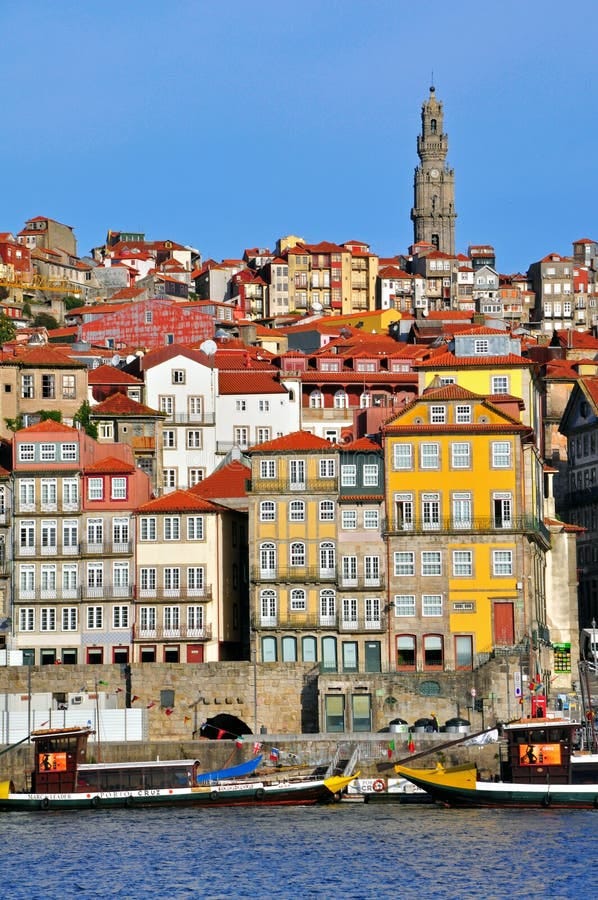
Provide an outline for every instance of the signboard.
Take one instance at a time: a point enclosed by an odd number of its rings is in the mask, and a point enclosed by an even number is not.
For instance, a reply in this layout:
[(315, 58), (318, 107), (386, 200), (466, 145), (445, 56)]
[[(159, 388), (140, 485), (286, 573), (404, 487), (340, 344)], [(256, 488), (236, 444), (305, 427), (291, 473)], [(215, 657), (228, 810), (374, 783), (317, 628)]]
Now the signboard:
[(67, 771), (67, 756), (66, 752), (56, 752), (54, 753), (40, 753), (38, 756), (38, 771), (42, 772), (57, 771)]
[(514, 693), (515, 697), (520, 698), (522, 695), (522, 685), (521, 672), (515, 671), (513, 675), (514, 687)]
[(551, 744), (522, 744), (519, 748), (519, 765), (526, 766), (561, 765), (561, 746), (558, 742)]

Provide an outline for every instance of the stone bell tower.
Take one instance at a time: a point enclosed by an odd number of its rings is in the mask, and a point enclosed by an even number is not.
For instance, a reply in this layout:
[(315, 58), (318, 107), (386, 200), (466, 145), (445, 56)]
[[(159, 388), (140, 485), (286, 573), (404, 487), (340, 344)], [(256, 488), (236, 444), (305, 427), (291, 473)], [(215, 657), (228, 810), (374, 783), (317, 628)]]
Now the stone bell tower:
[(411, 211), (411, 217), (414, 227), (414, 243), (425, 241), (432, 244), (438, 249), (450, 255), (455, 254), (455, 223), (454, 170), (447, 167), (446, 162), (448, 143), (447, 135), (443, 131), (443, 104), (436, 98), (435, 87), (431, 85), (428, 99), (422, 103), (421, 118), (422, 122), (421, 133), (418, 137), (417, 148), (420, 164), (415, 168), (414, 183), (414, 205)]

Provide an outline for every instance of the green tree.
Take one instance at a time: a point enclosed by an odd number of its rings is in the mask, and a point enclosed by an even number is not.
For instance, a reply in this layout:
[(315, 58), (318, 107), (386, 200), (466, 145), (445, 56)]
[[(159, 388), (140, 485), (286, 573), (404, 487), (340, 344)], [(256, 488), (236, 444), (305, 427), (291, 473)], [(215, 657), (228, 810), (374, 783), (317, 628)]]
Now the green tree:
[(64, 306), (66, 311), (76, 308), (83, 305), (81, 298), (72, 295), (68, 295), (64, 297)]
[(90, 420), (90, 403), (86, 400), (81, 405), (73, 417), (75, 422), (79, 423), (88, 435), (95, 439), (97, 439), (98, 430), (97, 425)]
[(8, 429), (13, 432), (20, 430), (23, 426), (23, 419), (21, 413), (17, 417), (13, 418), (5, 418), (4, 420)]
[(62, 413), (58, 410), (38, 410), (38, 414), (40, 417), (40, 421), (51, 420), (58, 422), (62, 422)]
[(16, 326), (13, 320), (5, 314), (3, 312), (0, 316), (0, 344), (12, 341), (16, 335)]
[(33, 324), (35, 326), (44, 327), (48, 330), (52, 330), (58, 328), (58, 322), (55, 317), (47, 313), (39, 313), (34, 317)]

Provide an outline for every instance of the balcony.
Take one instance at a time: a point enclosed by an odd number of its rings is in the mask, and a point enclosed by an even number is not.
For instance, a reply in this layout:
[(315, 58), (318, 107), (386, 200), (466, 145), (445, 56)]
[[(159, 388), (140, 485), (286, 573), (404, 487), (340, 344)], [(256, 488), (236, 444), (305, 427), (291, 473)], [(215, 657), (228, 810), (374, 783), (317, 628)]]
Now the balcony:
[(179, 412), (174, 412), (165, 416), (164, 420), (164, 424), (188, 425), (210, 426), (215, 424), (215, 413), (201, 413)]
[[(356, 405), (352, 407), (339, 408), (303, 407), (301, 411), (302, 418), (312, 421), (352, 421), (353, 417), (353, 411), (360, 407)], [(339, 372), (339, 384), (344, 380)]]
[(271, 630), (279, 630), (299, 632), (328, 631), (340, 633), (361, 633), (368, 634), (386, 632), (388, 621), (386, 615), (381, 613), (378, 617), (366, 617), (362, 615), (356, 617), (344, 618), (340, 613), (330, 616), (318, 616), (297, 612), (292, 614), (285, 613), (272, 617), (258, 617), (253, 627), (260, 632)]
[(83, 585), (81, 588), (82, 599), (91, 601), (104, 600), (111, 601), (115, 599), (129, 599), (133, 598), (133, 585), (117, 585), (105, 584), (95, 586)]
[(112, 555), (131, 555), (134, 544), (130, 541), (123, 541), (119, 542), (107, 541), (91, 542), (93, 541), (85, 541), (81, 543), (81, 556)]
[(389, 519), (383, 522), (382, 531), (386, 535), (430, 534), (465, 534), (478, 533), (497, 534), (512, 533), (540, 535), (545, 542), (550, 543), (550, 535), (544, 523), (532, 516), (518, 516), (507, 519), (497, 520), (490, 518), (474, 518), (467, 520), (441, 519), (431, 523), (417, 518), (410, 521)]
[(353, 577), (340, 574), (338, 580), (338, 586), (339, 590), (349, 590), (370, 591), (379, 589), (385, 587), (385, 577), (381, 574), (377, 576), (372, 576), (358, 575)]
[(309, 493), (325, 493), (336, 492), (338, 489), (338, 477), (322, 479), (316, 478), (308, 478), (303, 481), (291, 481), (283, 479), (273, 479), (259, 478), (248, 480), (248, 491), (252, 493), (283, 494), (287, 494), (291, 493), (295, 494), (304, 492)]
[(36, 543), (24, 545), (17, 545), (15, 548), (15, 559), (33, 559), (37, 558), (72, 557), (79, 557), (82, 546), (78, 543), (70, 544), (59, 543), (41, 544), (37, 541)]
[(143, 601), (152, 600), (169, 602), (173, 600), (198, 601), (209, 601), (213, 599), (212, 584), (199, 588), (191, 588), (187, 587), (173, 588), (146, 588), (136, 587), (135, 596), (138, 601)]
[(251, 581), (255, 582), (280, 583), (316, 583), (320, 582), (335, 583), (337, 578), (336, 569), (323, 569), (318, 567), (295, 566), (291, 567), (278, 567), (273, 569), (257, 568), (252, 569), (251, 576)]
[(134, 624), (132, 630), (132, 641), (138, 641), (159, 640), (186, 640), (203, 642), (212, 640), (212, 625), (207, 625), (201, 628), (192, 628), (186, 625), (182, 625), (175, 627), (169, 627), (157, 626), (153, 628), (149, 627), (143, 628), (139, 624)]

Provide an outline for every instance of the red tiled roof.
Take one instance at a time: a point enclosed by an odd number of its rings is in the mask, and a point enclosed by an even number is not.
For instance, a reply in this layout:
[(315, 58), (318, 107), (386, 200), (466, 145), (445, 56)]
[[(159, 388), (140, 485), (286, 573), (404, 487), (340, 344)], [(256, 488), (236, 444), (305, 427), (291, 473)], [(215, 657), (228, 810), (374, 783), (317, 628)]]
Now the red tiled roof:
[(247, 452), (248, 455), (258, 452), (295, 451), (300, 452), (319, 451), (337, 449), (330, 442), (311, 433), (306, 431), (297, 431), (251, 447)]
[(339, 502), (382, 502), (384, 499), (384, 495), (341, 495), (337, 498)]
[(382, 448), (378, 444), (366, 437), (363, 437), (343, 445), (341, 450), (356, 451), (376, 451), (381, 452)]
[(419, 368), (430, 368), (439, 367), (443, 368), (478, 367), (492, 367), (497, 368), (513, 366), (521, 367), (522, 366), (530, 367), (534, 365), (532, 360), (513, 354), (490, 356), (483, 356), (457, 357), (453, 353), (446, 351), (422, 361), (417, 361), (413, 364)]
[(288, 394), (287, 389), (269, 373), (258, 371), (240, 373), (225, 371), (218, 371), (218, 389), (220, 395), (235, 394)]
[(165, 494), (142, 505), (136, 511), (137, 513), (156, 512), (196, 512), (215, 513), (223, 511), (223, 507), (217, 505), (189, 490), (179, 490)]
[(103, 364), (89, 372), (88, 381), (89, 385), (114, 384), (129, 384), (134, 385), (143, 384), (142, 380), (114, 366)]
[(89, 465), (84, 468), (85, 474), (92, 473), (104, 474), (123, 473), (130, 473), (135, 471), (135, 466), (123, 460), (113, 456), (108, 456)]
[(111, 295), (110, 300), (130, 300), (135, 298), (143, 294), (145, 289), (133, 287), (127, 287), (119, 290)]
[(251, 477), (251, 469), (237, 460), (234, 460), (220, 468), (190, 489), (190, 492), (205, 499), (223, 499), (242, 498), (247, 496), (246, 483)]
[(52, 419), (47, 419), (38, 423), (19, 430), (17, 434), (19, 440), (21, 436), (39, 433), (44, 434), (55, 432), (64, 433), (68, 433), (73, 436), (78, 435), (78, 430), (74, 428)]
[(86, 368), (85, 364), (75, 360), (65, 353), (48, 345), (31, 348), (29, 345), (22, 347), (15, 345), (16, 354), (10, 353), (3, 354), (2, 363), (7, 365), (14, 364), (21, 366), (28, 366), (50, 368)]
[(103, 401), (95, 405), (90, 408), (90, 416), (96, 417), (101, 415), (155, 417), (164, 417), (166, 414), (151, 408), (132, 399), (123, 393), (115, 392)]

